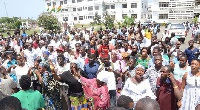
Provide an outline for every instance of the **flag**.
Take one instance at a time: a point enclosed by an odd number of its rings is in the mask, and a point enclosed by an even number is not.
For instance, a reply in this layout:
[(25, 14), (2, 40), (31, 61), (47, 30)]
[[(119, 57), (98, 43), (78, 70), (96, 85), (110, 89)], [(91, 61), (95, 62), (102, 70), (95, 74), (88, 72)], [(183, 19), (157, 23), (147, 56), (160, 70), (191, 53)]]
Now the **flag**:
[(55, 6), (53, 6), (53, 9), (52, 7), (51, 12), (55, 12)]
[(49, 12), (49, 6), (47, 9), (47, 12)]
[(57, 8), (57, 12), (61, 11), (61, 5)]

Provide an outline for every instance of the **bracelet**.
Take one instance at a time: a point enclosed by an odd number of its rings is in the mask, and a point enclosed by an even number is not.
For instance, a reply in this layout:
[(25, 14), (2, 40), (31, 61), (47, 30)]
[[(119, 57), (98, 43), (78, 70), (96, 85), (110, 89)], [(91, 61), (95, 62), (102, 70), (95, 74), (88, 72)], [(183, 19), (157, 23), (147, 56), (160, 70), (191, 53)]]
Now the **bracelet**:
[(177, 86), (172, 87), (175, 89), (179, 87)]

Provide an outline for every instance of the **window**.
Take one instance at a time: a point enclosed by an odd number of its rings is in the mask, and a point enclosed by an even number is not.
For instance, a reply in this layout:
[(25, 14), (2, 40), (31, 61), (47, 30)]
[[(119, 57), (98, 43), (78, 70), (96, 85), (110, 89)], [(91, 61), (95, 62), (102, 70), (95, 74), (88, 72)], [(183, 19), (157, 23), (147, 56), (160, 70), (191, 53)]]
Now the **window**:
[(137, 8), (137, 3), (131, 3), (131, 8)]
[(143, 7), (143, 2), (142, 4), (142, 9)]
[(76, 11), (76, 8), (73, 8), (73, 11)]
[(82, 7), (76, 9), (79, 11), (82, 11)]
[(95, 10), (99, 10), (99, 6), (95, 6)]
[(110, 9), (110, 6), (109, 5), (105, 5), (106, 10), (107, 9)]
[(68, 17), (63, 17), (63, 21), (68, 21)]
[(63, 5), (63, 1), (60, 1), (60, 6)]
[(127, 8), (127, 4), (122, 4), (122, 8)]
[(76, 3), (76, 1), (74, 0), (72, 0), (72, 3)]
[(83, 20), (83, 16), (79, 16), (79, 20)]
[(137, 18), (137, 14), (131, 14), (131, 18)]
[(111, 9), (115, 9), (115, 4), (113, 5), (111, 5)]
[(159, 2), (159, 7), (169, 7), (169, 2)]
[(93, 6), (89, 6), (88, 9), (88, 11), (93, 11)]
[(159, 19), (168, 19), (168, 14), (159, 14)]
[(47, 3), (47, 6), (51, 6), (51, 3)]
[(82, 0), (77, 0), (77, 4), (79, 2), (82, 2)]
[(56, 4), (56, 2), (53, 2), (53, 6), (57, 5)]
[(122, 18), (124, 19), (126, 15), (127, 17), (127, 14), (126, 14), (122, 14)]
[(67, 4), (67, 0), (64, 0), (64, 4)]
[(77, 21), (77, 17), (74, 17), (74, 21)]
[(93, 16), (88, 16), (88, 19), (93, 19), (95, 17)]
[(68, 11), (68, 9), (62, 9), (62, 11)]
[(94, 1), (92, 0), (87, 0), (90, 1)]

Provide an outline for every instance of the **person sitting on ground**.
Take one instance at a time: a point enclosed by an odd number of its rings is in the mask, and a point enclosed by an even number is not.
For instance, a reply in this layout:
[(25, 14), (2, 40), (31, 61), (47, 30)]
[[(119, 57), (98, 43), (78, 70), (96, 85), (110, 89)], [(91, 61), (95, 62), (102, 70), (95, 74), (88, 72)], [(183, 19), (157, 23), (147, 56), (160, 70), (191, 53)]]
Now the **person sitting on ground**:
[(0, 110), (22, 110), (21, 104), (19, 99), (15, 97), (11, 96), (7, 96), (9, 97), (6, 97), (1, 100), (0, 101)]
[(129, 110), (130, 108), (130, 110), (133, 109), (134, 105), (133, 99), (131, 97), (123, 95), (122, 95), (118, 98), (117, 103), (117, 107), (122, 107)]
[(160, 107), (157, 101), (147, 97), (148, 98), (143, 98), (138, 101), (136, 105), (134, 110), (160, 110)]
[(42, 108), (44, 108), (45, 104), (44, 99), (42, 95), (39, 91), (36, 90), (36, 91), (30, 89), (31, 83), (31, 78), (29, 76), (25, 75), (23, 75), (19, 81), (20, 86), (22, 90), (21, 90), (18, 92), (12, 95), (13, 96), (19, 99), (21, 103), (21, 105), (23, 109), (32, 110), (36, 110)]

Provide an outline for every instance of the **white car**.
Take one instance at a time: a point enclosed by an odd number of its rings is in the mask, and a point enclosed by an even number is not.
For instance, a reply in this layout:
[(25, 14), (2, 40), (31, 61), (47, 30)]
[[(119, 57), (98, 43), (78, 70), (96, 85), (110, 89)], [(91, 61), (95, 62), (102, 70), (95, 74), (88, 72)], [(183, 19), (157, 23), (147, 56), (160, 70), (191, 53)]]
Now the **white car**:
[(184, 42), (185, 40), (186, 35), (187, 37), (187, 31), (186, 27), (182, 24), (175, 23), (177, 24), (173, 23), (175, 24), (169, 24), (167, 28), (167, 31), (168, 35), (171, 35), (171, 33), (175, 33), (175, 37), (178, 38), (179, 41)]

